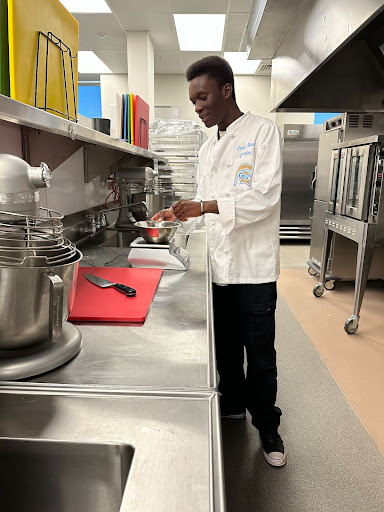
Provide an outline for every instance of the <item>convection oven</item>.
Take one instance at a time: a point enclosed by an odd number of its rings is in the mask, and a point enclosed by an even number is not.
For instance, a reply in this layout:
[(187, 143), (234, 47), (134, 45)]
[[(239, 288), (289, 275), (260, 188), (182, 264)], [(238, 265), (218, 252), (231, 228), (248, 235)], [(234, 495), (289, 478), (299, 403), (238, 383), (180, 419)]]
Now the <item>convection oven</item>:
[(321, 264), (320, 281), (314, 288), (313, 292), (316, 297), (320, 297), (324, 292), (326, 280), (326, 270), (334, 236), (340, 235), (358, 243), (355, 285), (355, 301), (353, 315), (347, 319), (344, 327), (347, 333), (353, 334), (358, 328), (360, 310), (375, 249), (384, 245), (384, 195), (382, 191), (384, 155), (384, 135), (378, 135), (342, 143), (335, 145), (332, 151), (330, 180), (330, 196), (325, 217), (324, 234), (324, 241)]
[[(328, 210), (339, 215), (345, 215), (365, 222), (369, 221), (369, 214), (374, 212), (368, 209), (374, 198), (372, 195), (380, 183), (381, 177), (378, 183), (372, 181), (373, 175), (375, 171), (375, 167), (379, 166), (379, 161), (375, 156), (379, 146), (374, 142), (368, 142), (367, 139), (360, 139), (361, 145), (340, 148), (333, 151), (332, 163), (333, 167), (330, 200)], [(359, 140), (350, 142), (353, 144), (360, 144)]]

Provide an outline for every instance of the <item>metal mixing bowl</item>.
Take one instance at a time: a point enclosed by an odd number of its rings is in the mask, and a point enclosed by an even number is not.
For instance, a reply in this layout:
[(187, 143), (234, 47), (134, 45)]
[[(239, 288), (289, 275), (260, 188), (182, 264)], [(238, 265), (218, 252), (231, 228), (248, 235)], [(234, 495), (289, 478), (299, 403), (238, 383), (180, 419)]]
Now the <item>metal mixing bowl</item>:
[(138, 227), (140, 235), (149, 243), (158, 244), (166, 244), (171, 240), (175, 233), (179, 223), (172, 221), (165, 221), (161, 222), (153, 221), (142, 221), (134, 223), (137, 228)]

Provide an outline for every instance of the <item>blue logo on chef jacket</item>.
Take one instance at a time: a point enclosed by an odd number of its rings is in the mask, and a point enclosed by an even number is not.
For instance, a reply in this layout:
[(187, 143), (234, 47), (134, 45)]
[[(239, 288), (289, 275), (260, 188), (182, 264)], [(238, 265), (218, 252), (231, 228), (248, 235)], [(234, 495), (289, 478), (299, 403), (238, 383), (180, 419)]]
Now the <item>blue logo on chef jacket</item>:
[(251, 164), (247, 163), (242, 163), (238, 168), (236, 172), (235, 183), (234, 181), (234, 186), (244, 184), (248, 185), (250, 188), (251, 184), (253, 171), (253, 167)]

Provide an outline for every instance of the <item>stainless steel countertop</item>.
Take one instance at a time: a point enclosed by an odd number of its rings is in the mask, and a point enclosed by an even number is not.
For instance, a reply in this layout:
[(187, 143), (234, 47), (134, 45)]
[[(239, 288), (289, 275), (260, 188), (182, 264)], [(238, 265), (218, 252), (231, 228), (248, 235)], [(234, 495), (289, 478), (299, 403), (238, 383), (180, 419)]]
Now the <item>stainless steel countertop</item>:
[[(99, 385), (122, 386), (126, 388), (146, 388), (188, 390), (213, 390), (217, 387), (212, 328), (211, 283), (207, 261), (206, 240), (204, 232), (194, 232), (189, 237), (187, 249), (190, 255), (191, 265), (187, 271), (164, 271), (158, 288), (144, 325), (140, 327), (108, 324), (78, 325), (83, 337), (83, 347), (79, 354), (65, 365), (48, 373), (29, 379), (30, 382), (41, 382), (68, 385)], [(84, 254), (82, 265), (86, 266), (90, 264), (101, 266), (119, 256), (111, 266), (128, 267), (127, 256), (130, 248), (106, 247), (94, 247), (90, 246), (80, 247)]]
[[(81, 443), (105, 445), (132, 445), (134, 452), (120, 511), (151, 512), (225, 512), (225, 500), (220, 421), (213, 342), (211, 283), (204, 232), (194, 232), (189, 238), (187, 248), (192, 263), (186, 272), (165, 271), (144, 325), (140, 327), (117, 325), (78, 325), (83, 337), (83, 348), (77, 356), (62, 367), (24, 382), (0, 382), (0, 456), (2, 438)], [(81, 247), (84, 253), (83, 264), (100, 266), (118, 256), (113, 266), (127, 266), (128, 248), (108, 247), (91, 247)], [(58, 490), (62, 497), (67, 492), (59, 477)], [(107, 477), (112, 483), (115, 473), (108, 473)]]
[[(32, 390), (30, 384), (18, 383), (0, 388), (0, 437), (5, 438), (104, 444), (126, 444), (135, 448), (120, 511), (171, 512), (225, 512), (221, 451), (221, 436), (218, 415), (218, 397), (216, 393), (169, 393), (118, 391), (103, 389), (92, 392), (80, 389), (66, 389), (41, 385)], [(65, 488), (65, 479), (54, 482), (61, 502), (72, 489)], [(71, 510), (61, 503), (61, 509), (58, 502), (57, 510)], [(42, 467), (41, 471), (49, 472), (48, 468)]]

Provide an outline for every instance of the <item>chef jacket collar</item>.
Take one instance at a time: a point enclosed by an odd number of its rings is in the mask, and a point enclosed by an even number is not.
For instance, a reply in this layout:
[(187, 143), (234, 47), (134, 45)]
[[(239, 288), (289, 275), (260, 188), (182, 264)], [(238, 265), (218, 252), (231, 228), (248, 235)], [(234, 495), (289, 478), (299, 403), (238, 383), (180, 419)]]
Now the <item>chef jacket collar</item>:
[[(235, 135), (236, 131), (234, 131), (238, 128), (242, 121), (243, 120), (250, 114), (250, 111), (249, 111), (244, 114), (243, 114), (229, 125), (226, 129), (227, 134), (228, 133), (232, 133), (232, 135)], [(219, 128), (217, 132), (217, 136), (215, 139), (215, 143), (218, 142), (219, 138)]]

